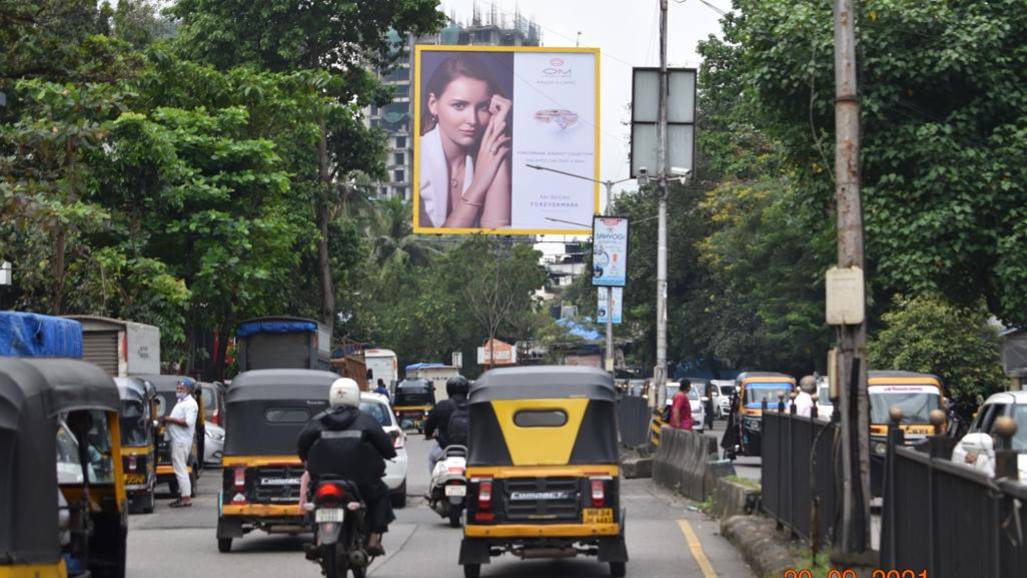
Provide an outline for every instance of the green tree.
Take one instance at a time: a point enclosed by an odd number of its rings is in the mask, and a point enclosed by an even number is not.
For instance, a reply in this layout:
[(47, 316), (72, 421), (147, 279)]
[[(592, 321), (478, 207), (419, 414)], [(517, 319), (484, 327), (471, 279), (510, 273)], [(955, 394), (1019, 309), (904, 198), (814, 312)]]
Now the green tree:
[[(1027, 262), (1022, 223), (1027, 219), (1027, 168), (1022, 161), (1027, 151), (1027, 91), (1022, 81), (1027, 62), (1022, 40), (1027, 32), (1027, 15), (1021, 1), (912, 3), (899, 0), (869, 0), (861, 3), (856, 17), (862, 108), (863, 153), (861, 158), (869, 267), (879, 291), (915, 294), (937, 292), (960, 304), (974, 304), (982, 293), (990, 311), (1014, 325), (1027, 321), (1027, 295), (1017, 284), (1023, 269), (1010, 264)], [(779, 145), (803, 202), (816, 207), (830, 205), (833, 126), (832, 14), (830, 4), (791, 0), (735, 0), (736, 11), (724, 18), (724, 40), (710, 39), (702, 51), (719, 55), (718, 64), (744, 88), (737, 93), (754, 126)]]
[(973, 399), (979, 395), (986, 397), (992, 393), (1005, 389), (1006, 380), (1001, 367), (999, 338), (996, 328), (988, 323), (989, 315), (982, 303), (969, 307), (956, 305), (938, 296), (924, 295), (913, 298), (897, 297), (894, 309), (883, 316), (883, 327), (873, 337), (869, 345), (869, 360), (872, 368), (934, 373), (942, 378), (949, 396)]
[(323, 74), (313, 87), (325, 97), (315, 111), (318, 128), (317, 139), (307, 156), (316, 161), (316, 170), (297, 174), (296, 191), (307, 194), (315, 208), (317, 229), (317, 272), (321, 296), (320, 319), (331, 327), (335, 319), (335, 291), (329, 250), (331, 223), (348, 204), (353, 188), (345, 184), (354, 170), (380, 174), (384, 149), (382, 136), (363, 125), (360, 108), (374, 103), (383, 104), (389, 95), (372, 70), (388, 63), (395, 50), (387, 32), (422, 34), (440, 27), (443, 19), (434, 0), (317, 0), (308, 3), (285, 0), (257, 3), (240, 0), (181, 0), (171, 11), (183, 20), (176, 46), (182, 54), (210, 63), (221, 69), (250, 65), (275, 72), (318, 71)]

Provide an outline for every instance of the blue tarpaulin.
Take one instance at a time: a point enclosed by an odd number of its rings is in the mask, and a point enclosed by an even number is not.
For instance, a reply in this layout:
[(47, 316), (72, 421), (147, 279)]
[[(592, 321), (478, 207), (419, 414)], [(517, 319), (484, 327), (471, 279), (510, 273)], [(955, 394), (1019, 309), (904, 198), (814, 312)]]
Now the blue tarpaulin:
[(575, 336), (587, 341), (598, 341), (603, 339), (603, 334), (595, 330), (579, 324), (568, 318), (557, 319), (556, 323), (564, 329), (567, 334)]
[(82, 326), (78, 321), (57, 317), (24, 312), (0, 312), (0, 356), (82, 358)]
[(316, 323), (311, 321), (291, 321), (280, 320), (276, 321), (257, 321), (241, 323), (238, 327), (237, 335), (241, 338), (260, 333), (296, 333), (303, 332), (314, 333), (318, 330)]
[(421, 369), (430, 368), (447, 367), (441, 363), (426, 363), (422, 362), (408, 365), (405, 369), (407, 373), (408, 372)]

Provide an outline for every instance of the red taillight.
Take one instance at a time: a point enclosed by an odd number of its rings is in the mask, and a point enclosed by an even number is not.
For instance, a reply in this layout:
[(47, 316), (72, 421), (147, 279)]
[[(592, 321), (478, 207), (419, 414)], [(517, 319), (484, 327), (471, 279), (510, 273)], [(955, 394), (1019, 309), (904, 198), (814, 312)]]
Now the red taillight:
[(216, 425), (221, 425), (220, 411), (219, 410), (215, 410), (212, 415), (211, 420), (212, 423)]
[(591, 479), (591, 499), (592, 507), (597, 508), (603, 507), (605, 504), (605, 485), (603, 480), (599, 479)]
[(136, 470), (138, 465), (137, 462), (137, 457), (135, 456), (129, 456), (128, 459), (128, 467), (129, 471), (134, 471)]
[(245, 468), (236, 468), (234, 471), (234, 487), (237, 492), (243, 492), (245, 489)]
[(493, 484), (492, 480), (481, 480), (479, 484), (478, 499), (478, 509), (482, 511), (490, 511), (491, 509)]
[(342, 487), (336, 484), (330, 483), (325, 483), (318, 486), (315, 494), (318, 502), (329, 502), (336, 503), (341, 502), (345, 495), (345, 493)]

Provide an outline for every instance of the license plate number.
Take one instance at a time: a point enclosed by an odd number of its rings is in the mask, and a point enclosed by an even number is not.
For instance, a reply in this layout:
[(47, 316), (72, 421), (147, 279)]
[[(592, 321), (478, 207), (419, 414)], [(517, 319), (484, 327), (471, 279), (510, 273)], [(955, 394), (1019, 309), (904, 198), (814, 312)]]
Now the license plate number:
[(445, 487), (445, 495), (448, 497), (462, 497), (466, 496), (467, 490), (466, 486), (462, 485), (449, 485)]
[(586, 524), (613, 524), (613, 512), (612, 508), (585, 508), (583, 511), (583, 522)]
[(332, 508), (330, 509), (325, 508), (315, 510), (315, 518), (317, 523), (332, 522), (340, 523), (343, 522), (345, 510)]

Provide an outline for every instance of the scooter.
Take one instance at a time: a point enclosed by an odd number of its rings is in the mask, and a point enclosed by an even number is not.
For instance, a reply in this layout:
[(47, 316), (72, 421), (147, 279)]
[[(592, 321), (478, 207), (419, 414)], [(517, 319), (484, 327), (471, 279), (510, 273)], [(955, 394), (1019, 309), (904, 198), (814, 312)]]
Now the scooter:
[(450, 526), (454, 528), (460, 527), (460, 518), (465, 505), (467, 490), (467, 481), (465, 476), (467, 455), (467, 447), (460, 445), (449, 445), (443, 452), (432, 473), (429, 495), (429, 504), (431, 508), (444, 518), (448, 518)]
[(355, 484), (347, 480), (323, 478), (317, 484), (312, 501), (308, 502), (305, 507), (313, 511), (315, 526), (315, 541), (308, 558), (319, 563), (326, 578), (345, 578), (348, 571), (352, 571), (354, 578), (365, 578), (367, 570), (374, 558), (367, 551), (366, 505), (362, 499)]

